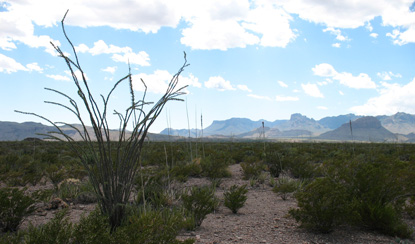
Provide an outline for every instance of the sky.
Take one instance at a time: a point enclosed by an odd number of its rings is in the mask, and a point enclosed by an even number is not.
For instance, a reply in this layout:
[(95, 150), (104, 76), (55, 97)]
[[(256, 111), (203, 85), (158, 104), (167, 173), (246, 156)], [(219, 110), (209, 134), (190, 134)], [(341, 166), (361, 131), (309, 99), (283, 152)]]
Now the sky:
[[(47, 123), (33, 116), (16, 113), (15, 110), (37, 113), (53, 121), (80, 123), (69, 110), (43, 101), (51, 101), (69, 105), (68, 99), (44, 88), (59, 90), (80, 103), (77, 91), (67, 66), (50, 43), (60, 47), (69, 58), (74, 60), (75, 56), (62, 31), (61, 20), (69, 8), (64, 22), (66, 32), (74, 47), (90, 88), (99, 105), (103, 106), (100, 95), (106, 96), (117, 81), (126, 76), (131, 68), (135, 97), (141, 97), (144, 89), (140, 79), (144, 80), (148, 88), (146, 100), (156, 102), (165, 92), (169, 81), (184, 63), (184, 51), (189, 64), (179, 78), (179, 87), (188, 85), (181, 101), (170, 101), (151, 128), (150, 132), (159, 132), (168, 126), (176, 129), (208, 127), (214, 120), (225, 120), (234, 117), (273, 121), (280, 119), (289, 119), (291, 114), (299, 113), (314, 119), (351, 113), (359, 115), (390, 115), (400, 112), (415, 114), (415, 6), (414, 0), (360, 0), (338, 1), (304, 0), (131, 0), (22, 0), (0, 1), (0, 121), (31, 121)], [(113, 92), (107, 110), (124, 113), (131, 101), (128, 82), (124, 82)], [(118, 129), (119, 117), (108, 112), (108, 121), (111, 128)], [(82, 109), (84, 118), (89, 119)]]

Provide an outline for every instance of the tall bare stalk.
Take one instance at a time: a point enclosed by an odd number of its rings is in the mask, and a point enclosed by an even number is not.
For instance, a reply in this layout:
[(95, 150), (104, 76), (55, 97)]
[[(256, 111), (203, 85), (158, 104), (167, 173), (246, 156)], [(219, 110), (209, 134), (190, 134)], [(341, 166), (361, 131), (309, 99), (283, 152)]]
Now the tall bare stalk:
[[(79, 107), (76, 101), (64, 93), (50, 88), (44, 88), (68, 99), (70, 106), (58, 102), (44, 101), (46, 103), (58, 106), (68, 110), (75, 115), (81, 125), (81, 129), (65, 122), (55, 122), (35, 113), (16, 111), (17, 112), (36, 116), (48, 122), (55, 127), (56, 131), (48, 134), (48, 138), (68, 142), (69, 146), (76, 154), (87, 171), (91, 182), (98, 197), (101, 211), (108, 216), (113, 231), (120, 225), (125, 215), (126, 205), (128, 203), (133, 186), (134, 179), (141, 168), (139, 161), (142, 147), (150, 127), (155, 121), (168, 101), (179, 100), (178, 96), (185, 94), (182, 90), (186, 87), (177, 88), (180, 74), (188, 65), (185, 52), (184, 56), (184, 64), (172, 78), (165, 93), (157, 103), (145, 102), (147, 88), (145, 82), (141, 80), (145, 88), (141, 99), (137, 101), (133, 89), (131, 70), (125, 77), (117, 81), (106, 97), (101, 94), (102, 106), (98, 104), (90, 89), (84, 72), (80, 65), (76, 51), (65, 30), (64, 21), (68, 12), (66, 12), (61, 22), (62, 30), (67, 41), (71, 46), (74, 56), (74, 60), (70, 59), (59, 47), (51, 43), (55, 49), (64, 60), (70, 71), (81, 102)], [(108, 104), (112, 93), (123, 82), (129, 82), (129, 88), (131, 104), (123, 113), (113, 111), (119, 118), (118, 138), (112, 142), (110, 136), (110, 130), (107, 119)], [(62, 130), (59, 125), (66, 125), (77, 131), (82, 138), (83, 143), (77, 142)], [(86, 121), (92, 124), (93, 134), (87, 128)], [(131, 136), (127, 135), (127, 128), (132, 125)], [(87, 112), (81, 116), (80, 106)], [(78, 70), (81, 75), (79, 79), (75, 74)], [(149, 105), (153, 105), (150, 109), (145, 109)]]

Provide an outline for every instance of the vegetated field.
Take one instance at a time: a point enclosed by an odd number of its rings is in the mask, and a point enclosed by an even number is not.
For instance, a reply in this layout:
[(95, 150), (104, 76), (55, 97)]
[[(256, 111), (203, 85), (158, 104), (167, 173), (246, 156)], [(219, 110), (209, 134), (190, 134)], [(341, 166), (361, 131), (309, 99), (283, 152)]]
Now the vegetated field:
[[(72, 230), (65, 234), (69, 243), (100, 243), (75, 240), (86, 240), (98, 232), (106, 243), (117, 243), (120, 239), (127, 243), (141, 243), (125, 239), (133, 233), (147, 238), (145, 243), (169, 243), (177, 237), (177, 243), (184, 241), (200, 243), (396, 243), (410, 242), (414, 239), (415, 219), (415, 144), (351, 143), (298, 143), (253, 141), (241, 142), (146, 142), (143, 148), (141, 159), (143, 167), (137, 176), (136, 187), (131, 198), (132, 213), (125, 225), (111, 233), (96, 211), (92, 218), (81, 217), (82, 213), (88, 213), (95, 209), (97, 201), (85, 171), (64, 142), (22, 141), (18, 142), (0, 142), (0, 177), (1, 199), (21, 199), (13, 205), (25, 206), (24, 210), (14, 209), (16, 213), (13, 220), (5, 221), (12, 207), (0, 206), (0, 228), (5, 238), (0, 242), (13, 240), (17, 243), (38, 243), (29, 241), (50, 234), (52, 226)], [(236, 215), (224, 205), (225, 196), (234, 196), (247, 194), (234, 199), (241, 199)], [(19, 188), (31, 200), (25, 199), (9, 189)], [(245, 185), (248, 192), (235, 190), (234, 185), (241, 186)], [(47, 228), (42, 226), (52, 220), (56, 221)], [(81, 223), (70, 226), (68, 222)], [(61, 231), (53, 235), (63, 235)], [(229, 194), (231, 188), (236, 191)]]

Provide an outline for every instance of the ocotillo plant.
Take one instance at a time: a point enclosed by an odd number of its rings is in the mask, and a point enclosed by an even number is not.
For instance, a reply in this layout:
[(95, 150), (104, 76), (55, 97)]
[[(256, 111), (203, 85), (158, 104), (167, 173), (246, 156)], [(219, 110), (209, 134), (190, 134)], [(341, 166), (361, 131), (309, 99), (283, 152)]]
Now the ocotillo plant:
[[(101, 210), (108, 217), (113, 231), (120, 225), (125, 215), (125, 211), (133, 186), (134, 179), (140, 168), (139, 160), (143, 144), (149, 129), (161, 112), (166, 103), (173, 100), (182, 100), (177, 97), (184, 94), (183, 90), (186, 86), (177, 88), (180, 75), (187, 65), (186, 53), (184, 53), (184, 64), (172, 78), (165, 93), (156, 104), (145, 101), (147, 88), (145, 82), (141, 80), (145, 88), (141, 100), (136, 100), (133, 88), (131, 71), (124, 77), (117, 81), (106, 97), (101, 95), (102, 103), (98, 103), (92, 94), (84, 72), (79, 62), (75, 48), (65, 31), (64, 21), (68, 12), (66, 12), (61, 22), (62, 31), (74, 54), (74, 60), (70, 59), (59, 47), (51, 43), (60, 56), (65, 62), (70, 71), (80, 99), (80, 107), (74, 99), (62, 92), (48, 88), (44, 88), (60, 95), (69, 100), (70, 106), (57, 102), (45, 101), (45, 103), (56, 105), (68, 110), (75, 115), (81, 125), (79, 129), (73, 125), (63, 122), (55, 122), (35, 113), (15, 111), (21, 113), (33, 115), (41, 118), (53, 125), (56, 131), (48, 134), (49, 138), (68, 142), (70, 147), (77, 155), (88, 173), (91, 182), (98, 197)], [(131, 104), (123, 113), (114, 110), (115, 115), (119, 117), (120, 122), (117, 140), (111, 141), (110, 136), (110, 130), (107, 119), (108, 104), (112, 93), (122, 82), (129, 82), (129, 88)], [(78, 143), (61, 129), (60, 125), (66, 125), (77, 131), (82, 138), (83, 143)], [(90, 121), (94, 133), (87, 130), (86, 121)], [(127, 134), (129, 125), (133, 128), (129, 137)], [(81, 115), (81, 106), (86, 112)], [(80, 72), (80, 76), (76, 76), (75, 72)], [(153, 105), (147, 111), (148, 105)]]

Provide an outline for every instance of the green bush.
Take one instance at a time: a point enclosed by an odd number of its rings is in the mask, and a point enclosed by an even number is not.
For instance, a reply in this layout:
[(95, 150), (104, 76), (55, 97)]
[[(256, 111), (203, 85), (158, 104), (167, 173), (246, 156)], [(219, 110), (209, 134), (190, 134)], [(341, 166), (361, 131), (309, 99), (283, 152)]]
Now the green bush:
[(246, 185), (244, 185), (239, 187), (236, 185), (232, 185), (229, 190), (224, 193), (224, 205), (228, 208), (235, 214), (237, 213), (239, 209), (243, 207), (247, 199), (247, 195), (248, 190), (246, 189)]
[(219, 178), (230, 177), (231, 175), (230, 171), (228, 169), (228, 165), (227, 160), (226, 158), (222, 158), (209, 156), (209, 157), (202, 158), (200, 164), (202, 170), (202, 174), (207, 177), (212, 179)]
[(16, 231), (23, 218), (34, 211), (33, 203), (36, 201), (32, 197), (24, 194), (24, 190), (20, 190), (16, 188), (0, 188), (0, 228), (2, 232)]
[[(130, 215), (127, 219), (127, 223), (118, 228), (115, 234), (116, 243), (123, 244), (135, 244), (133, 243), (142, 244), (173, 244), (184, 243), (175, 239), (181, 229), (184, 227), (184, 219), (182, 213), (178, 210), (164, 208), (166, 209), (147, 209), (147, 211), (139, 210), (136, 214)], [(190, 240), (185, 243), (192, 243)]]
[(242, 177), (246, 180), (253, 178), (257, 179), (260, 175), (263, 170), (264, 170), (264, 166), (262, 162), (261, 161), (258, 161), (254, 162), (244, 162), (240, 163), (241, 168), (242, 166), (244, 177)]
[(285, 176), (284, 177), (280, 177), (277, 181), (276, 185), (273, 189), (273, 191), (279, 195), (283, 200), (287, 200), (289, 195), (290, 194), (296, 191), (300, 188), (301, 183), (298, 181)]
[(329, 178), (318, 178), (306, 186), (304, 190), (296, 193), (296, 197), (298, 202), (298, 209), (291, 209), (289, 212), (303, 227), (325, 233), (331, 232), (334, 228), (336, 226), (343, 222), (348, 209), (347, 200), (347, 190), (341, 185), (331, 181)]
[(197, 177), (201, 175), (202, 170), (200, 164), (199, 164), (195, 162), (191, 162), (193, 163), (181, 164), (176, 165), (171, 169), (172, 175), (177, 181), (183, 182), (187, 181), (188, 177)]
[(71, 237), (73, 233), (73, 227), (71, 223), (66, 215), (68, 210), (66, 209), (56, 213), (55, 217), (47, 223), (39, 227), (35, 227), (32, 225), (30, 225), (28, 230), (24, 237), (24, 244), (67, 244), (71, 243)]
[(87, 216), (83, 215), (80, 221), (74, 228), (72, 239), (74, 244), (91, 244), (110, 243), (114, 243), (113, 238), (110, 233), (110, 226), (107, 218), (100, 213), (99, 207), (94, 210)]
[(194, 218), (194, 226), (190, 226), (192, 230), (200, 226), (205, 218), (207, 214), (212, 213), (219, 205), (219, 199), (215, 195), (215, 189), (211, 187), (207, 186), (198, 187), (194, 186), (186, 191), (182, 196), (183, 206), (187, 211), (189, 216), (188, 217)]

